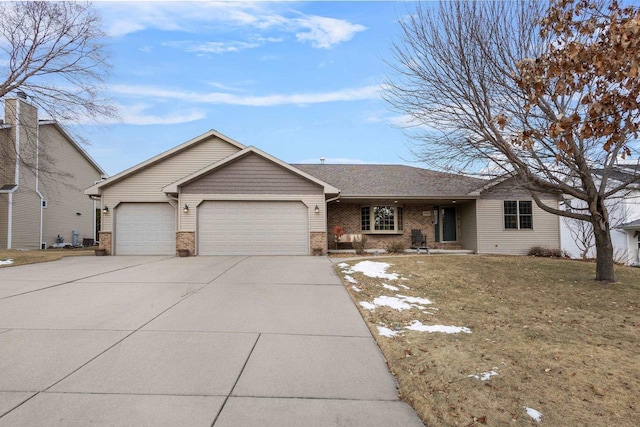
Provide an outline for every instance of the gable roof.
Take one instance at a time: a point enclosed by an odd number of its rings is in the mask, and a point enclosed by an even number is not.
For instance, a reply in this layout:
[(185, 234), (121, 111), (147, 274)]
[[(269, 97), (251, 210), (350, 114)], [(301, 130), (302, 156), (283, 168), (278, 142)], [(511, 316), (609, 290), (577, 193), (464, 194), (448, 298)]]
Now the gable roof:
[(57, 121), (49, 120), (42, 120), (38, 122), (40, 126), (45, 125), (50, 125), (54, 127), (59, 133), (63, 135), (76, 150), (102, 175), (106, 175), (106, 173), (101, 167), (82, 147)]
[(357, 198), (373, 197), (406, 198), (440, 198), (444, 197), (475, 198), (470, 193), (485, 184), (486, 180), (402, 165), (350, 164), (297, 164), (292, 165), (342, 190), (341, 196)]
[(212, 129), (207, 132), (159, 154), (149, 159), (131, 167), (86, 189), (84, 193), (88, 195), (98, 195), (102, 187), (110, 185), (123, 179), (143, 169), (155, 164), (192, 146), (202, 142), (212, 137), (216, 137), (242, 150), (246, 147), (238, 142)]
[(302, 170), (280, 160), (252, 146), (250, 146), (206, 167), (199, 170), (187, 176), (164, 187), (162, 191), (166, 193), (173, 194), (178, 193), (178, 188), (196, 180), (203, 176), (208, 174), (252, 153), (262, 157), (278, 165), (294, 174), (302, 177), (324, 188), (325, 194), (339, 194), (340, 190), (333, 186)]

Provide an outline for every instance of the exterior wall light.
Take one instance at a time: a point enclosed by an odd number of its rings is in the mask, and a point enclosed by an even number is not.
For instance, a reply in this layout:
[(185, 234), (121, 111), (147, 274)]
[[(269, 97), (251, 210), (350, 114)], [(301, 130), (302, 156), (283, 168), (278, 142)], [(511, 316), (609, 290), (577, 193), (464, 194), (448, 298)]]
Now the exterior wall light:
[(183, 212), (186, 213), (188, 213), (189, 209), (188, 205), (186, 203), (183, 208)]
[(104, 206), (103, 211), (103, 213), (108, 214), (109, 210), (108, 206)]
[(320, 213), (320, 209), (318, 205), (316, 205), (314, 210), (316, 214), (319, 214)]

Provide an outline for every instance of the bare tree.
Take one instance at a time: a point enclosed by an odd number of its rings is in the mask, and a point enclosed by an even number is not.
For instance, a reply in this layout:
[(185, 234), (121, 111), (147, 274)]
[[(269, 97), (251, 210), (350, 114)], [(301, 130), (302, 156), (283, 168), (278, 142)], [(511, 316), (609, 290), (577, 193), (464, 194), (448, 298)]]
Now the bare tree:
[[(637, 91), (640, 86), (637, 75), (640, 52), (637, 8), (619, 9), (616, 4), (586, 0), (578, 2), (559, 0), (550, 4), (533, 1), (503, 2), (441, 2), (437, 8), (422, 4), (405, 20), (401, 21), (402, 39), (394, 45), (394, 77), (389, 79), (386, 97), (396, 110), (408, 116), (409, 132), (419, 143), (418, 157), (434, 167), (458, 172), (490, 168), (501, 173), (512, 172), (521, 186), (529, 190), (534, 201), (541, 209), (554, 214), (589, 222), (593, 227), (597, 253), (596, 280), (614, 281), (613, 254), (608, 213), (604, 202), (640, 179), (637, 173), (622, 183), (611, 180), (619, 156), (630, 157), (636, 155), (639, 114)], [(565, 195), (584, 201), (587, 207), (586, 212), (569, 212), (543, 202), (542, 194)], [(609, 89), (620, 87), (618, 97), (605, 98), (607, 84)], [(598, 54), (599, 62), (593, 67), (591, 56)], [(607, 55), (615, 55), (616, 61), (602, 61)], [(616, 74), (616, 70), (628, 70), (628, 75)], [(606, 120), (606, 114), (622, 118)], [(611, 65), (610, 75), (606, 75), (607, 64)], [(598, 109), (601, 115), (589, 113)], [(579, 64), (570, 66), (572, 59)]]
[(101, 28), (99, 18), (89, 3), (75, 2), (24, 1), (24, 2), (0, 2), (0, 97), (19, 90), (27, 94), (32, 102), (37, 105), (53, 119), (60, 121), (73, 121), (83, 117), (97, 118), (114, 115), (115, 111), (109, 100), (102, 98), (100, 93), (109, 69), (104, 41), (105, 35)]

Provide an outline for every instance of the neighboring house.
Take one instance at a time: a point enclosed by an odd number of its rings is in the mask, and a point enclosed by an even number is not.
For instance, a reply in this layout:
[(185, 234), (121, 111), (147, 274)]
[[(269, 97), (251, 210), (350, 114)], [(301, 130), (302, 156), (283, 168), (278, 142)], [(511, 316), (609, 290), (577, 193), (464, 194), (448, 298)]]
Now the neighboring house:
[(83, 189), (104, 177), (104, 172), (100, 167), (56, 121), (38, 121), (37, 108), (28, 102), (25, 97), (4, 100), (4, 120), (0, 122), (0, 249), (38, 249), (55, 245), (59, 235), (69, 245), (76, 240), (81, 244), (85, 238), (95, 240), (95, 202), (83, 195)]
[[(628, 189), (607, 200), (606, 205), (609, 212), (609, 221), (611, 229), (611, 237), (614, 250), (614, 259), (618, 262), (630, 265), (640, 265), (640, 183), (630, 185)], [(590, 224), (564, 217), (561, 222), (561, 233), (562, 249), (573, 258), (596, 258), (595, 242)], [(621, 165), (618, 169), (612, 172), (610, 177), (613, 181), (626, 182), (638, 176), (640, 172), (640, 165)], [(565, 200), (564, 209), (578, 210), (586, 206), (584, 202), (576, 200)]]
[[(480, 253), (525, 254), (534, 244), (555, 248), (560, 246), (558, 218), (537, 208), (526, 191), (516, 188), (513, 179), (488, 181), (406, 166), (390, 165), (289, 165), (253, 147), (248, 147), (212, 130), (88, 188), (84, 194), (100, 198), (103, 211), (100, 244), (110, 254), (173, 254), (181, 248), (198, 255), (245, 255), (268, 254), (307, 255), (313, 253), (326, 253), (329, 242), (333, 242), (332, 227), (341, 225), (352, 239), (366, 234), (369, 247), (383, 249), (387, 240), (403, 239), (409, 246), (412, 228), (420, 229), (427, 237), (429, 247), (461, 248)], [(549, 199), (557, 207), (557, 199)]]

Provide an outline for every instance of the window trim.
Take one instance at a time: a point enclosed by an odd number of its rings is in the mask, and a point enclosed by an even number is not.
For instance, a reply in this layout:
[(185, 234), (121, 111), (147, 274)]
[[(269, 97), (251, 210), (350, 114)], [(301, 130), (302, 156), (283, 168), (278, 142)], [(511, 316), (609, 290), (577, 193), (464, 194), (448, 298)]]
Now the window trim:
[[(533, 200), (512, 200), (503, 200), (502, 206), (503, 210), (502, 217), (502, 226), (504, 231), (534, 230), (534, 225)], [(516, 213), (514, 214), (511, 213), (507, 214), (506, 211), (506, 203), (511, 202), (516, 204)], [(506, 220), (507, 216), (515, 218), (515, 223), (516, 227), (512, 228), (506, 227)], [(531, 227), (521, 227), (521, 221), (523, 217), (531, 217)], [(521, 213), (521, 203), (529, 203), (530, 207), (531, 213)]]
[[(360, 205), (360, 230), (361, 234), (394, 234), (399, 235), (404, 234), (404, 206), (392, 204), (372, 204), (368, 205)], [(375, 230), (375, 207), (389, 207), (394, 209), (393, 218), (394, 216), (393, 230)], [(369, 209), (369, 229), (367, 230), (363, 229), (363, 209), (365, 208)]]

